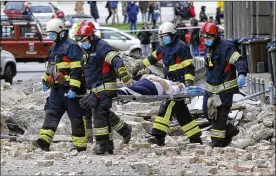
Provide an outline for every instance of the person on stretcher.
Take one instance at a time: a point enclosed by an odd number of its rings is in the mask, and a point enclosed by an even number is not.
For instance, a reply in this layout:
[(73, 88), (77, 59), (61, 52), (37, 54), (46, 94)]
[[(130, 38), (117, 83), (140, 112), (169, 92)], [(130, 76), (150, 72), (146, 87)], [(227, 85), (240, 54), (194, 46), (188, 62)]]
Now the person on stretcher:
[(137, 81), (133, 84), (127, 87), (123, 87), (118, 89), (118, 94), (123, 95), (175, 95), (180, 94), (185, 92), (185, 86), (183, 83), (173, 82), (159, 77), (154, 75), (153, 75), (146, 74), (141, 77), (141, 79)]

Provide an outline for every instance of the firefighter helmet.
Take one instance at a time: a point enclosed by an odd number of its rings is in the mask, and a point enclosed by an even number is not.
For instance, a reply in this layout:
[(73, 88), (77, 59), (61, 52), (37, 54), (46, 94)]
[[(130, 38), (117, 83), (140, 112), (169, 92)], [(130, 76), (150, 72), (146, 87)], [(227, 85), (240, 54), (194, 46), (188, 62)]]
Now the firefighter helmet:
[(59, 19), (58, 18), (54, 18), (52, 19), (47, 23), (46, 28), (46, 32), (54, 32), (59, 33), (64, 30), (65, 30), (65, 26), (63, 22)]
[(162, 36), (163, 35), (170, 34), (168, 33), (173, 34), (177, 33), (176, 32), (176, 29), (174, 24), (170, 22), (166, 21), (167, 22), (163, 22), (159, 28), (159, 30), (158, 34)]
[(209, 35), (217, 35), (218, 33), (218, 27), (213, 23), (209, 21), (209, 22), (204, 23), (201, 29), (201, 34), (202, 32), (203, 37), (207, 37)]
[(81, 22), (80, 22), (78, 26), (76, 27), (75, 32), (75, 38), (78, 42), (79, 41), (83, 40), (89, 37), (95, 33), (95, 27), (93, 23), (86, 20), (85, 20)]

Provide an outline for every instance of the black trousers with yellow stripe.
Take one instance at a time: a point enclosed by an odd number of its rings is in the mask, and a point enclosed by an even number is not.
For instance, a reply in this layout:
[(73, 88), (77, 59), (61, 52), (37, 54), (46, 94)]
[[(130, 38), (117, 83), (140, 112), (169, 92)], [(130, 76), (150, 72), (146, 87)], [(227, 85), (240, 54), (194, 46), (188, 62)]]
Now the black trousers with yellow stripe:
[(172, 118), (172, 116), (175, 116), (183, 131), (186, 136), (191, 139), (194, 138), (198, 138), (201, 134), (201, 132), (195, 120), (192, 119), (191, 115), (187, 106), (184, 101), (163, 101), (161, 105), (157, 116), (154, 122), (152, 130), (152, 133), (154, 136), (165, 137), (168, 132), (169, 132), (169, 128)]
[(44, 108), (45, 112), (45, 117), (43, 125), (41, 129), (40, 130), (40, 138), (47, 142), (47, 143), (51, 144), (53, 138), (56, 130), (61, 119), (66, 110), (68, 112), (67, 113), (71, 122), (73, 145), (76, 147), (86, 148), (87, 144), (86, 139), (84, 122), (83, 117), (85, 113), (83, 112), (85, 112), (79, 105), (79, 98), (69, 99), (63, 95), (68, 92), (70, 88), (68, 85), (68, 87), (63, 86), (56, 89), (51, 89), (50, 95), (47, 99), (47, 101)]
[(94, 129), (94, 133), (96, 141), (96, 144), (113, 144), (112, 137), (112, 130), (114, 130), (119, 133), (123, 137), (128, 135), (131, 131), (130, 126), (129, 128), (128, 124), (123, 121), (113, 112), (109, 109), (112, 107), (112, 97), (116, 94), (116, 90), (112, 91), (104, 91), (98, 92), (100, 99), (99, 97), (99, 102), (96, 108), (92, 109), (93, 119)]

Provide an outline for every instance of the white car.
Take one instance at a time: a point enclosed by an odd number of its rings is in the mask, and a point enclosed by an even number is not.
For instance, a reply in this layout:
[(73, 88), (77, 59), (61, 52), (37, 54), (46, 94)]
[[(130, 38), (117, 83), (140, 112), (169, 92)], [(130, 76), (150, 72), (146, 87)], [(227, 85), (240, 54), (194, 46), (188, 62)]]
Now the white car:
[(98, 27), (100, 28), (96, 28), (96, 34), (97, 34), (110, 45), (113, 47), (118, 49), (122, 51), (128, 51), (131, 53), (138, 54), (136, 55), (141, 55), (141, 51), (140, 40), (131, 35), (119, 30), (115, 28), (109, 27)]
[(34, 17), (42, 24), (43, 28), (45, 28), (48, 22), (52, 19), (55, 14), (55, 10), (54, 9), (50, 3), (35, 3), (31, 2), (33, 3), (29, 3), (29, 7), (31, 11), (32, 12)]
[(15, 77), (17, 73), (16, 62), (15, 57), (9, 52), (1, 49), (1, 63), (0, 70), (1, 74), (0, 77), (1, 79), (5, 79), (5, 82), (8, 82), (12, 84), (13, 81), (13, 77)]

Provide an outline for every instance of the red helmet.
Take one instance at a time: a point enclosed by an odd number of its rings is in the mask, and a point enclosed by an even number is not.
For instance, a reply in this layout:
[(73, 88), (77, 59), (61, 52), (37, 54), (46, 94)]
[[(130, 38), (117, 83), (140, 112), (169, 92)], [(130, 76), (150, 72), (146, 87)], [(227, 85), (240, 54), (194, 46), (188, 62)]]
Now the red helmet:
[(85, 20), (81, 22), (80, 22), (78, 26), (76, 28), (75, 33), (75, 37), (77, 41), (83, 40), (87, 38), (95, 33), (95, 27), (93, 23)]
[(206, 22), (205, 25), (204, 23), (201, 29), (202, 36), (203, 35), (207, 35), (205, 36), (210, 35), (216, 35), (218, 34), (218, 30), (217, 26), (213, 23), (209, 21), (210, 22)]

